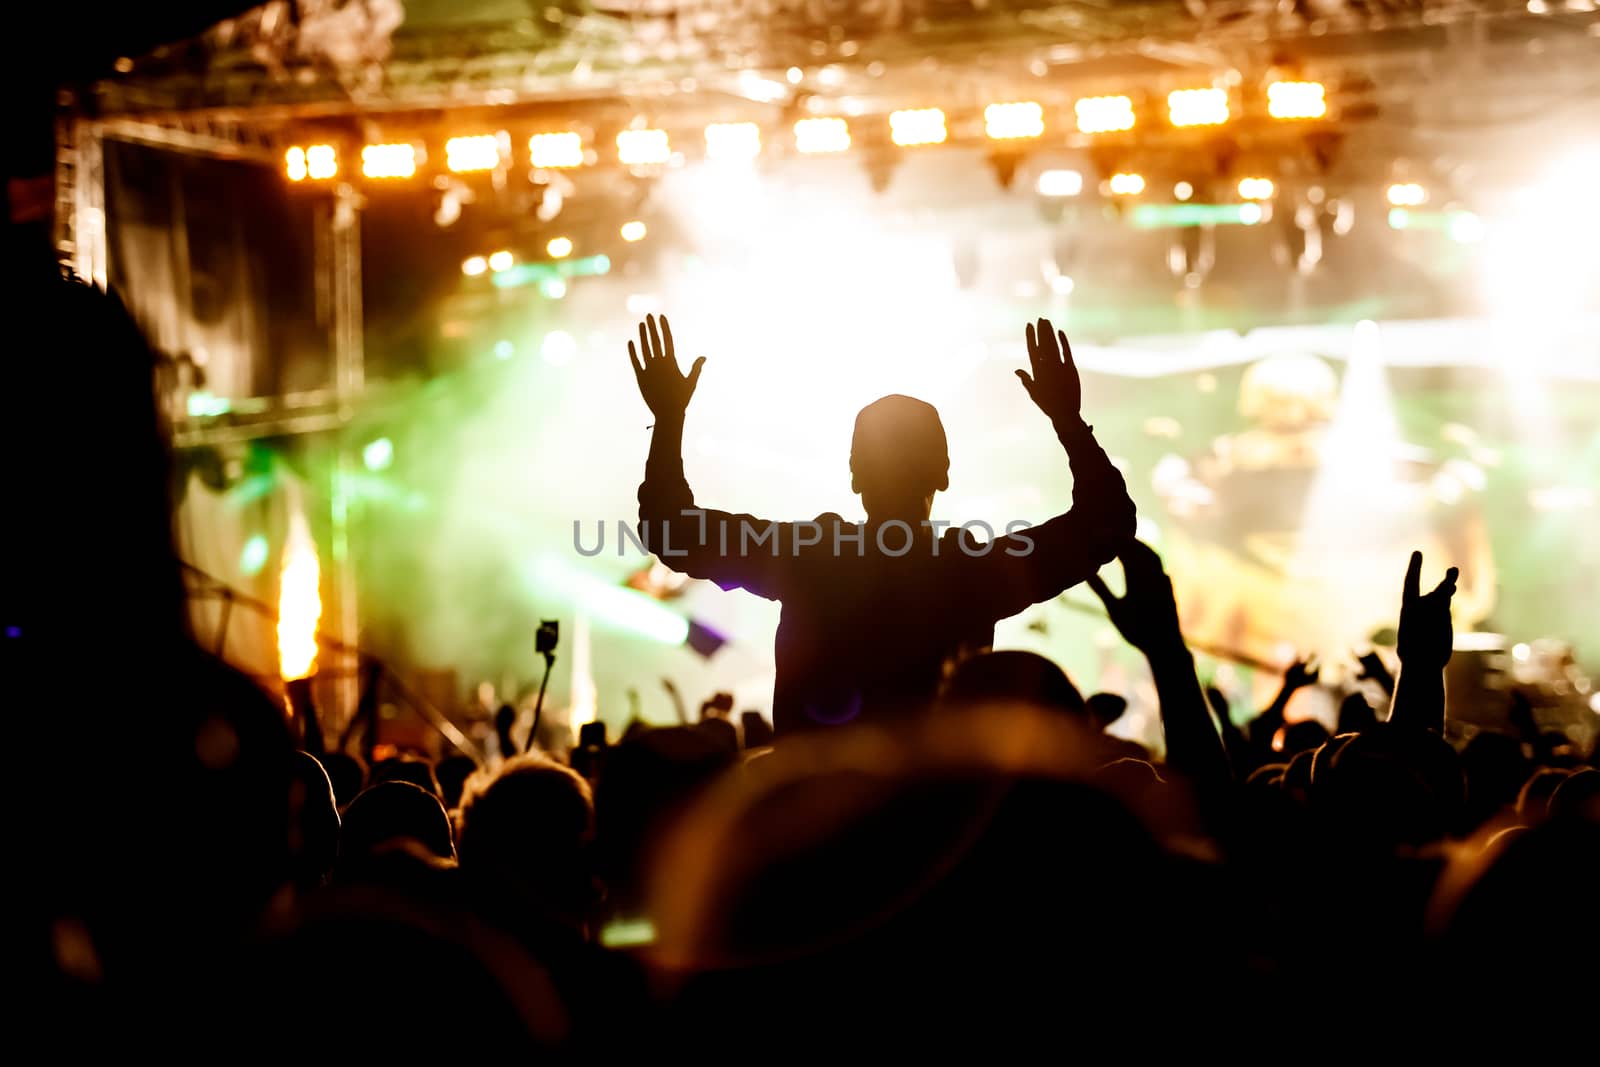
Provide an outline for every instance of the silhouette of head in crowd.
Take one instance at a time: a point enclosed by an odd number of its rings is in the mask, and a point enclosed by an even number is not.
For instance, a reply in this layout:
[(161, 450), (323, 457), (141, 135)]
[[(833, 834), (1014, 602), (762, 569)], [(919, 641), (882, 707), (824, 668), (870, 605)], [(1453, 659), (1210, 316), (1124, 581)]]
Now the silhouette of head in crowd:
[(949, 455), (945, 431), (937, 410), (927, 402), (897, 394), (883, 397), (862, 409), (855, 420), (850, 459), (852, 491), (860, 494), (870, 521), (902, 520), (917, 525), (930, 517), (934, 494), (949, 488)]

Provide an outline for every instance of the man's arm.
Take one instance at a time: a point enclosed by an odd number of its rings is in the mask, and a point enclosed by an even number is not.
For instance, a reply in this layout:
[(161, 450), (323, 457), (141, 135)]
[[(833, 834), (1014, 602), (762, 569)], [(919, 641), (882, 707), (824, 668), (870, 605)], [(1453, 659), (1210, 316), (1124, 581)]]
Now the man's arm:
[(640, 326), (639, 348), (629, 341), (629, 354), (642, 397), (656, 418), (643, 481), (638, 490), (640, 538), (646, 548), (674, 570), (711, 581), (726, 589), (738, 587), (768, 598), (779, 598), (783, 553), (792, 551), (793, 533), (783, 524), (770, 523), (749, 515), (697, 508), (683, 469), (682, 444), (686, 410), (706, 359), (699, 356), (686, 376), (679, 371), (671, 330), (666, 317), (649, 316)]
[(1055, 331), (1047, 319), (1026, 327), (1031, 372), (1016, 372), (1030, 398), (1051, 421), (1074, 473), (1072, 509), (1036, 527), (996, 539), (979, 568), (982, 591), (990, 615), (1005, 618), (1083, 581), (1116, 556), (1119, 547), (1134, 536), (1136, 511), (1123, 479), (1081, 416), (1081, 384), (1064, 332)]

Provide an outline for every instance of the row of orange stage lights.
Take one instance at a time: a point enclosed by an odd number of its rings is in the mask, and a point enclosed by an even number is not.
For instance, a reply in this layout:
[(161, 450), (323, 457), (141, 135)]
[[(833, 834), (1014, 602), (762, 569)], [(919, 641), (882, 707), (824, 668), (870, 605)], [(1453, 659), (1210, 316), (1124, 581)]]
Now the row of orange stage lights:
[[(512, 162), (512, 140), (506, 131), (450, 138), (444, 145), (445, 167), (453, 173), (492, 172)], [(1167, 121), (1175, 128), (1225, 125), (1234, 116), (1228, 89), (1196, 88), (1171, 91), (1167, 98)], [(527, 161), (535, 169), (576, 168), (600, 162), (599, 151), (575, 130), (537, 132), (527, 141)], [(990, 104), (983, 112), (984, 136), (995, 141), (1025, 141), (1043, 137), (1047, 127), (1045, 107), (1035, 101)], [(1133, 129), (1140, 119), (1133, 99), (1127, 95), (1078, 98), (1072, 111), (1077, 131), (1088, 135), (1113, 134)], [(1320, 82), (1281, 82), (1266, 86), (1267, 113), (1274, 119), (1284, 121), (1318, 120), (1327, 116), (1326, 90)], [(361, 174), (370, 179), (403, 179), (413, 177), (426, 162), (426, 148), (415, 141), (365, 145), (361, 150)], [(755, 122), (714, 123), (703, 128), (705, 157), (717, 161), (754, 159), (763, 149), (763, 128)], [(850, 121), (836, 116), (800, 119), (792, 127), (793, 149), (803, 155), (844, 153), (853, 145)], [(946, 113), (938, 108), (896, 110), (888, 116), (891, 142), (903, 147), (945, 143), (949, 136)], [(668, 131), (656, 127), (621, 130), (615, 138), (615, 161), (628, 167), (668, 164), (675, 151)], [(341, 174), (341, 163), (336, 146), (324, 143), (290, 147), (285, 154), (285, 172), (292, 182), (330, 180)]]

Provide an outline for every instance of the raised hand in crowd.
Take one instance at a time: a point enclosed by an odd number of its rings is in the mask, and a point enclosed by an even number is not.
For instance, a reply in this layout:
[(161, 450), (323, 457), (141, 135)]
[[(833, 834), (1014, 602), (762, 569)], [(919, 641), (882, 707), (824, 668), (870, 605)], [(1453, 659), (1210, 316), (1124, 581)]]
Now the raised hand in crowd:
[(1173, 586), (1157, 553), (1145, 543), (1130, 538), (1118, 554), (1124, 569), (1126, 592), (1118, 598), (1096, 574), (1086, 581), (1105, 606), (1109, 619), (1127, 641), (1145, 655), (1154, 677), (1166, 742), (1168, 763), (1202, 785), (1219, 785), (1232, 779), (1228, 760), (1194, 671), (1193, 659), (1183, 640)]
[(1391, 708), (1390, 721), (1411, 728), (1442, 731), (1444, 724), (1444, 686), (1442, 673), (1451, 658), (1453, 646), (1453, 628), (1450, 610), (1459, 571), (1451, 566), (1433, 591), (1421, 593), (1420, 580), (1423, 557), (1419, 550), (1411, 555), (1404, 581), (1397, 642), (1400, 671)]
[(1371, 680), (1382, 688), (1385, 693), (1392, 697), (1394, 689), (1395, 680), (1383, 658), (1376, 650), (1370, 650), (1355, 657), (1359, 669), (1355, 677), (1359, 680)]
[(1272, 702), (1247, 725), (1248, 737), (1257, 750), (1258, 761), (1265, 759), (1274, 736), (1284, 725), (1286, 709), (1291, 699), (1299, 690), (1316, 684), (1320, 677), (1320, 665), (1314, 655), (1294, 660), (1285, 671), (1281, 685)]
[(697, 357), (687, 375), (681, 373), (677, 363), (672, 332), (666, 316), (649, 315), (639, 326), (639, 343), (637, 349), (631, 340), (628, 344), (629, 355), (641, 395), (652, 413), (659, 419), (681, 418), (693, 395), (705, 362), (705, 356)]
[(1218, 687), (1210, 686), (1205, 689), (1205, 695), (1216, 718), (1220, 736), (1231, 765), (1238, 776), (1247, 775), (1254, 765), (1248, 741), (1240, 727), (1232, 721), (1228, 698)]
[(1020, 369), (1015, 372), (1031, 399), (1054, 424), (1068, 423), (1080, 417), (1082, 397), (1080, 376), (1072, 357), (1070, 346), (1064, 332), (1053, 328), (1049, 320), (1042, 318), (1026, 327), (1027, 350), (1032, 374)]

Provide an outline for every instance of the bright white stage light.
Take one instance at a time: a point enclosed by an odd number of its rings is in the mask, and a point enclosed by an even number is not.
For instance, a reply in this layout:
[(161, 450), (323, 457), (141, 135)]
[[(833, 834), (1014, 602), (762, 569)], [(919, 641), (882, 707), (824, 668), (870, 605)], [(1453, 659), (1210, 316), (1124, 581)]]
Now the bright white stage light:
[(620, 229), (620, 235), (624, 241), (632, 243), (643, 239), (647, 234), (647, 228), (644, 222), (637, 220), (631, 220), (623, 225)]
[(1427, 199), (1427, 193), (1424, 187), (1416, 183), (1396, 183), (1389, 186), (1387, 190), (1387, 197), (1390, 204), (1396, 207), (1410, 207), (1419, 206), (1425, 203)]
[(1216, 88), (1176, 90), (1168, 95), (1169, 118), (1172, 126), (1185, 127), (1222, 124), (1228, 121), (1230, 113), (1227, 91)]
[(1264, 177), (1246, 177), (1238, 182), (1238, 191), (1241, 199), (1257, 201), (1271, 199), (1275, 191), (1275, 186), (1272, 180)]
[(1041, 172), (1037, 181), (1037, 190), (1040, 195), (1051, 197), (1070, 197), (1080, 195), (1084, 183), (1081, 173), (1074, 170), (1054, 169)]
[(416, 173), (416, 147), (409, 143), (368, 144), (362, 148), (362, 172), (365, 177), (377, 179), (408, 178)]
[(897, 146), (910, 146), (943, 143), (947, 137), (944, 112), (937, 108), (927, 108), (895, 111), (890, 116), (891, 138)]
[(308, 147), (305, 154), (308, 176), (315, 180), (323, 180), (333, 178), (338, 173), (337, 154), (333, 146), (325, 144), (316, 144)]
[(558, 236), (548, 241), (546, 247), (547, 254), (552, 258), (560, 259), (571, 255), (574, 247), (572, 240), (564, 236)]
[(1036, 138), (1044, 133), (1043, 107), (1037, 102), (1013, 102), (988, 105), (985, 110), (986, 135), (992, 139)]
[(464, 260), (461, 268), (464, 275), (471, 277), (481, 275), (489, 269), (488, 261), (484, 256), (474, 255)]
[(1174, 187), (1174, 195), (1175, 199), (1181, 202), (1187, 202), (1192, 198), (1194, 191), (1192, 184), (1186, 181), (1179, 181)]
[(1133, 128), (1136, 122), (1131, 98), (1123, 95), (1081, 98), (1074, 104), (1079, 131), (1091, 134), (1123, 131)]
[(495, 170), (500, 164), (499, 138), (493, 134), (450, 138), (446, 143), (446, 162), (449, 170), (458, 173)]
[(672, 157), (667, 131), (658, 129), (624, 130), (617, 135), (618, 156), (621, 163), (631, 166), (664, 164)]
[(514, 265), (514, 256), (509, 250), (499, 250), (494, 252), (488, 257), (487, 264), (491, 270), (498, 273), (507, 270)]
[(286, 174), (291, 181), (299, 182), (307, 178), (308, 174), (306, 150), (299, 146), (293, 146), (288, 149), (285, 155), (285, 166)]
[(1323, 118), (1327, 112), (1325, 85), (1318, 82), (1294, 81), (1273, 82), (1268, 87), (1268, 111), (1273, 118), (1283, 120), (1300, 120)]
[(571, 131), (535, 134), (529, 140), (530, 160), (534, 168), (545, 169), (573, 168), (584, 164), (584, 153), (581, 135)]
[(851, 137), (845, 119), (828, 117), (803, 119), (796, 122), (794, 128), (796, 150), (804, 154), (819, 154), (843, 152), (851, 146)]
[(1146, 182), (1142, 175), (1135, 173), (1116, 173), (1109, 180), (1109, 189), (1112, 195), (1125, 196), (1138, 195), (1144, 191)]

